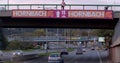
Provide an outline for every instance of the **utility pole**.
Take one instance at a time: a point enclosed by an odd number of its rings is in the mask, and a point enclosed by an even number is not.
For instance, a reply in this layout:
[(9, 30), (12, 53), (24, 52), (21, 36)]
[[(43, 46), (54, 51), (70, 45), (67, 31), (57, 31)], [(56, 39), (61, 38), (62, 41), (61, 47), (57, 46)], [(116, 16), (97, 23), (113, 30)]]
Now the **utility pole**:
[(48, 29), (46, 27), (46, 43), (43, 45), (45, 45), (44, 48), (46, 49), (46, 53), (49, 51), (47, 50), (48, 48), (48, 43), (47, 45), (48, 39), (47, 40), (48, 36)]
[(59, 44), (59, 28), (57, 28), (57, 44)]

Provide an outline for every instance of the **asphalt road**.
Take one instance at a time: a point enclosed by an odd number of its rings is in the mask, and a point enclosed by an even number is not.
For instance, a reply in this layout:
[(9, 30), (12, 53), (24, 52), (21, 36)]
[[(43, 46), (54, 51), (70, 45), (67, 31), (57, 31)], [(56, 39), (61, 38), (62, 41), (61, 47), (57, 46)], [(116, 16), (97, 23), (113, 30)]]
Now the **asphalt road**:
[[(14, 52), (10, 51), (12, 52), (4, 52), (3, 56), (0, 56), (0, 59), (3, 61), (11, 60), (13, 56), (12, 53)], [(27, 55), (36, 54), (45, 53), (47, 51), (45, 50), (41, 50), (37, 49), (39, 50), (34, 50), (30, 52), (23, 52), (23, 55)], [(58, 50), (56, 50), (50, 50), (47, 52), (54, 52)]]
[[(76, 50), (74, 50), (74, 51), (69, 53), (69, 55), (65, 55), (63, 56), (64, 62), (65, 63), (108, 63), (107, 60), (107, 55), (108, 55), (106, 51), (100, 51), (92, 50), (88, 50), (85, 52), (83, 53), (85, 54), (79, 55), (74, 54), (76, 53)], [(48, 63), (47, 60), (48, 57), (46, 56), (47, 57), (42, 57), (35, 59), (28, 60), (23, 62), (24, 63)]]
[[(6, 61), (7, 60), (11, 60), (12, 57), (12, 53), (15, 51), (10, 51), (8, 52), (3, 52), (3, 56), (0, 56), (0, 60)], [(47, 50), (42, 50), (38, 49), (36, 50), (25, 52), (23, 52), (23, 55), (27, 55), (36, 54), (45, 53), (46, 51)], [(56, 46), (56, 44), (53, 46), (51, 47), (56, 47), (48, 51), (51, 52), (59, 51), (65, 48), (62, 47), (62, 45), (59, 45), (57, 44)]]
[[(69, 52), (69, 55), (65, 55), (63, 56), (64, 62), (65, 63), (109, 63), (107, 60), (108, 56), (108, 52), (103, 50), (101, 51), (94, 50), (86, 49), (86, 53), (85, 51), (82, 55), (76, 55), (76, 49), (73, 50), (75, 51)], [(23, 63), (48, 63), (47, 60), (48, 60), (48, 56), (44, 57), (43, 56), (38, 58), (37, 58), (24, 61), (20, 62)], [(3, 54), (5, 55), (2, 57), (1, 56), (2, 60), (10, 60), (12, 56), (11, 57), (12, 53), (13, 52), (8, 52)], [(23, 54), (35, 54), (44, 53), (47, 51), (43, 50), (35, 50), (31, 52), (26, 52)], [(61, 51), (60, 46), (58, 46), (58, 49), (54, 50), (49, 50), (49, 52), (56, 51), (60, 51), (60, 49)], [(73, 47), (72, 44), (71, 47)]]

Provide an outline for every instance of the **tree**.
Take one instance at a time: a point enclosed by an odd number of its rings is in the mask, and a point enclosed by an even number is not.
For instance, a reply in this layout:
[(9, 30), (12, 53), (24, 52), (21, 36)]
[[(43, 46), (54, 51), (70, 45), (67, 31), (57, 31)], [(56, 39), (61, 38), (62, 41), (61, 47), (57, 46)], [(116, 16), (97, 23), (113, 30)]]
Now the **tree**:
[(103, 29), (105, 30), (101, 29), (97, 29), (99, 30), (96, 30), (96, 34), (99, 36), (106, 36), (107, 35), (112, 36), (114, 31), (113, 30)]
[(25, 50), (34, 48), (32, 43), (28, 42), (20, 42), (16, 40), (15, 40), (11, 42), (10, 41), (7, 47), (8, 50), (19, 50), (17, 49)]
[(8, 46), (7, 47), (8, 50), (13, 50), (20, 49), (20, 42), (19, 42), (15, 40), (16, 41), (9, 42)]
[(2, 47), (1, 49), (4, 50), (7, 48), (8, 44), (8, 42), (6, 38), (2, 35), (1, 41)]
[(3, 36), (2, 28), (0, 28), (0, 49), (5, 50), (8, 44), (8, 42), (4, 35)]
[(71, 36), (80, 36), (80, 29), (71, 29)]
[(34, 34), (37, 36), (45, 36), (46, 34), (45, 30), (43, 29), (38, 29), (34, 31)]

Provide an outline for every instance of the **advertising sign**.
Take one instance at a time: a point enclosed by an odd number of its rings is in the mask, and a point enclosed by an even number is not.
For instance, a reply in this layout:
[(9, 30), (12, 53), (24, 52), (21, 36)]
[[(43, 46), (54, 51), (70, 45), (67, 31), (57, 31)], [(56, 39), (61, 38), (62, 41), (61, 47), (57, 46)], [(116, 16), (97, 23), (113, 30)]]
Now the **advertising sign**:
[(85, 19), (83, 18), (97, 19), (113, 19), (113, 12), (108, 10), (13, 10), (12, 18), (13, 17), (24, 18), (28, 17), (26, 18), (82, 18)]
[(43, 18), (47, 18), (51, 17), (49, 18), (54, 17), (54, 11), (50, 11), (40, 10), (14, 10), (13, 13), (12, 17), (23, 17), (23, 18), (27, 17), (31, 17), (38, 18), (36, 17)]
[(105, 42), (105, 37), (99, 37), (98, 40), (100, 42)]
[(68, 12), (68, 17), (71, 18), (106, 18), (111, 19), (112, 17), (112, 12), (108, 11), (110, 12), (106, 11), (108, 12), (102, 11), (96, 11), (98, 10), (94, 11), (96, 10), (92, 11), (91, 9), (91, 11), (85, 10), (83, 11), (81, 10), (82, 11), (78, 10), (74, 11), (76, 10), (71, 11), (73, 10), (69, 11)]

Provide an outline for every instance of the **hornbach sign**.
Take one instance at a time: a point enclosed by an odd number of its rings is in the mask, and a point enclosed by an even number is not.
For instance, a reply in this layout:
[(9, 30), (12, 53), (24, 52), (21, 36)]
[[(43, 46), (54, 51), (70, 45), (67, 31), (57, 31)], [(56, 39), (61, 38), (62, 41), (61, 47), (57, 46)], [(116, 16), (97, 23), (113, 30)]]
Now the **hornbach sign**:
[(81, 18), (86, 19), (113, 19), (113, 12), (109, 10), (13, 10), (12, 13), (12, 17), (15, 18), (80, 18), (83, 19)]

